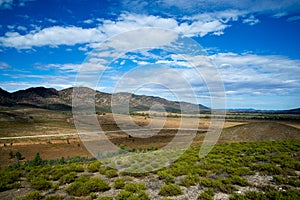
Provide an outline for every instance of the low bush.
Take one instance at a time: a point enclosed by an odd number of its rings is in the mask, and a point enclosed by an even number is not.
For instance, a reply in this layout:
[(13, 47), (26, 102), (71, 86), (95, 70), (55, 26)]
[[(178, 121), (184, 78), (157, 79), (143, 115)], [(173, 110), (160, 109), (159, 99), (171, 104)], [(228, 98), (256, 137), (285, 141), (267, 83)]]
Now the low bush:
[(88, 172), (92, 173), (96, 172), (100, 169), (101, 163), (101, 162), (97, 160), (95, 161), (94, 161), (90, 163), (89, 164), (87, 168)]
[(116, 196), (116, 200), (150, 200), (149, 196), (148, 195), (145, 191), (139, 191), (134, 193), (129, 191), (124, 190), (122, 191)]
[(60, 183), (62, 183), (62, 184), (74, 182), (77, 176), (77, 173), (75, 172), (71, 172), (67, 174), (62, 176), (60, 179)]
[(123, 178), (118, 178), (114, 180), (114, 187), (117, 189), (123, 189), (125, 185), (125, 179)]
[(300, 191), (295, 189), (290, 189), (286, 191), (280, 191), (272, 189), (269, 190), (264, 192), (249, 191), (242, 195), (243, 194), (234, 194), (230, 196), (230, 200), (255, 200), (253, 199), (266, 200), (272, 199), (279, 200), (290, 200), (299, 199), (300, 195)]
[(160, 188), (159, 195), (166, 196), (177, 196), (183, 194), (182, 190), (181, 189), (178, 185), (174, 184), (167, 184), (169, 185), (165, 185)]
[(15, 188), (19, 188), (20, 187), (20, 183), (16, 182), (20, 177), (22, 172), (14, 170), (12, 171), (0, 171), (0, 192), (3, 191)]
[(162, 171), (157, 172), (158, 177), (161, 181), (162, 180), (167, 184), (171, 183), (175, 183), (175, 179), (173, 175), (168, 173), (168, 172), (164, 170)]
[(52, 187), (52, 183), (51, 182), (46, 180), (42, 177), (35, 177), (37, 178), (33, 178), (30, 182), (31, 186), (33, 189), (42, 190), (47, 190), (51, 188)]
[(94, 178), (92, 178), (88, 180), (85, 184), (85, 188), (90, 192), (103, 192), (109, 190), (110, 188), (109, 184), (105, 181), (100, 178), (96, 177)]
[(92, 192), (103, 192), (109, 190), (110, 188), (109, 184), (103, 180), (97, 177), (95, 178), (90, 178), (85, 176), (81, 176), (83, 177), (80, 177), (76, 180), (71, 185), (66, 188), (66, 192), (71, 195), (78, 196), (86, 196), (88, 195)]
[(73, 163), (69, 165), (68, 164), (68, 169), (69, 171), (80, 172), (84, 172), (84, 167), (79, 163)]
[(239, 176), (235, 175), (230, 177), (232, 185), (233, 184), (243, 186), (248, 186), (249, 184), (247, 180)]
[(185, 186), (183, 187), (188, 187), (196, 185), (199, 181), (200, 177), (199, 179), (199, 176), (190, 174), (188, 175), (181, 180), (180, 185)]
[(43, 199), (46, 200), (61, 200), (65, 199), (61, 196), (53, 195), (49, 196), (47, 196)]
[(117, 170), (114, 169), (110, 169), (105, 171), (105, 176), (108, 178), (113, 178), (118, 176), (118, 174)]
[(146, 190), (147, 189), (145, 184), (141, 183), (127, 183), (126, 185), (125, 183), (124, 190), (127, 191), (135, 193), (138, 192), (142, 190)]
[(212, 189), (209, 189), (201, 193), (200, 194), (197, 198), (197, 200), (213, 200), (214, 193)]
[(34, 191), (29, 193), (28, 193), (23, 197), (17, 198), (17, 200), (42, 200), (43, 198), (40, 192)]
[(105, 196), (101, 197), (100, 197), (96, 200), (113, 200), (113, 197)]
[(262, 175), (266, 174), (269, 175), (276, 175), (283, 174), (284, 171), (278, 166), (276, 166), (276, 164), (269, 163), (265, 163), (263, 164), (256, 164), (251, 167), (253, 170), (257, 170), (257, 171), (261, 172)]
[(211, 188), (216, 192), (231, 193), (236, 190), (234, 186), (232, 184), (230, 179), (219, 179), (215, 180), (207, 178), (204, 178), (200, 180), (200, 185), (201, 185), (205, 187)]

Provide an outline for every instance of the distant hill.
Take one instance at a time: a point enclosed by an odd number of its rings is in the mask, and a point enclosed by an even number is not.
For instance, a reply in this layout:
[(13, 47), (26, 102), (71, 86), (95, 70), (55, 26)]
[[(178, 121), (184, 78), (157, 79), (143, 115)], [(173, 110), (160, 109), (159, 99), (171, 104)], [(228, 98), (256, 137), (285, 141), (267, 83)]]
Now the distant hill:
[(265, 113), (282, 114), (300, 114), (300, 108), (291, 109), (287, 110), (258, 110), (251, 108), (237, 108), (235, 109), (227, 109), (228, 112), (236, 112), (253, 113)]
[(283, 111), (284, 113), (293, 114), (300, 114), (300, 108), (294, 108), (296, 109), (292, 109)]
[[(72, 97), (74, 88), (70, 88), (64, 89), (59, 91), (53, 88), (35, 87), (10, 93), (0, 88), (0, 105), (5, 106), (17, 106), (15, 105), (26, 106), (44, 108), (54, 110), (72, 110)], [(114, 96), (114, 103), (120, 104), (120, 105), (124, 104), (124, 99), (130, 98), (129, 104), (129, 108), (131, 112), (141, 111), (145, 111), (150, 109), (153, 105), (158, 104), (164, 107), (167, 112), (171, 112), (180, 113), (181, 111), (180, 105), (184, 110), (192, 114), (197, 108), (201, 110), (209, 110), (209, 108), (204, 106), (200, 104), (199, 105), (185, 102), (178, 102), (170, 101), (166, 99), (159, 97), (132, 94), (130, 93), (115, 93)], [(93, 90), (89, 88), (80, 88), (80, 98), (85, 98), (89, 94), (95, 94), (95, 103), (96, 111), (101, 112), (111, 112), (111, 100), (112, 94), (102, 92)]]

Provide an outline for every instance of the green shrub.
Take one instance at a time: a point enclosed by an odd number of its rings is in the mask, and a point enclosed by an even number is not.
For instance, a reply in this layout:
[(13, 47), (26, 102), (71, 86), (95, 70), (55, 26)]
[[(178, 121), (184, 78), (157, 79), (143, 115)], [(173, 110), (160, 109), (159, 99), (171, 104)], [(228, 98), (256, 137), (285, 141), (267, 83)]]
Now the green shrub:
[(14, 170), (12, 171), (0, 171), (0, 192), (3, 191), (15, 188), (19, 188), (21, 186), (20, 183), (16, 182), (20, 177), (22, 172)]
[(110, 188), (109, 184), (105, 181), (100, 178), (96, 177), (94, 178), (92, 178), (88, 180), (85, 184), (85, 188), (90, 192), (103, 192), (109, 190)]
[(89, 195), (90, 198), (92, 199), (96, 199), (97, 197), (97, 195), (93, 192), (92, 191)]
[(175, 179), (173, 175), (168, 173), (168, 172), (164, 170), (165, 171), (161, 171), (157, 172), (157, 174), (159, 179), (162, 180), (167, 184), (171, 183), (175, 183)]
[(32, 192), (27, 193), (24, 197), (18, 198), (16, 199), (19, 200), (42, 200), (42, 196), (40, 192), (34, 191)]
[(118, 176), (117, 170), (113, 169), (108, 169), (110, 170), (106, 170), (105, 175), (107, 178), (113, 178)]
[(138, 192), (142, 190), (146, 190), (147, 189), (145, 185), (146, 184), (140, 183), (126, 183), (124, 187), (125, 191), (134, 192), (132, 193)]
[(85, 196), (89, 194), (89, 190), (88, 192), (85, 187), (85, 183), (84, 182), (76, 181), (74, 182), (65, 189), (68, 194), (75, 196)]
[(230, 196), (230, 200), (250, 200), (254, 199), (265, 200), (273, 199), (277, 200), (290, 200), (299, 199), (300, 195), (300, 191), (298, 190), (291, 189), (286, 191), (280, 191), (272, 189), (271, 189), (269, 190), (264, 192), (248, 191), (243, 195), (239, 194), (232, 194), (234, 195)]
[(52, 183), (49, 181), (48, 181), (41, 177), (35, 177), (37, 178), (33, 178), (30, 182), (31, 186), (33, 189), (42, 190), (46, 190), (51, 188), (52, 187)]
[(63, 176), (71, 172), (69, 168), (65, 166), (56, 166), (51, 170), (50, 175), (51, 173), (50, 178), (51, 180), (55, 180), (55, 181), (60, 179)]
[(125, 179), (123, 178), (118, 178), (114, 180), (114, 187), (117, 189), (123, 189), (125, 185)]
[(182, 162), (177, 162), (171, 165), (170, 169), (169, 170), (172, 175), (175, 176), (187, 175), (189, 172), (190, 167), (186, 162), (180, 161)]
[[(231, 200), (248, 200), (244, 195), (235, 193), (233, 194), (228, 198)], [(261, 200), (263, 200), (262, 198)]]
[(99, 170), (98, 171), (100, 174), (105, 175), (106, 171), (106, 168), (104, 166), (100, 166)]
[(73, 163), (68, 165), (68, 169), (71, 173), (71, 171), (78, 172), (84, 172), (84, 168), (81, 164), (77, 163)]
[(216, 180), (205, 178), (204, 178), (200, 180), (200, 185), (204, 186), (205, 187), (214, 188), (212, 189), (216, 192), (231, 193), (236, 190), (234, 186), (232, 185), (231, 184), (231, 180), (229, 179), (220, 179)]
[(129, 199), (132, 195), (132, 193), (128, 191), (122, 190), (124, 191), (122, 191), (116, 196), (116, 200), (125, 200)]
[(92, 192), (103, 192), (109, 190), (110, 188), (109, 184), (103, 180), (97, 177), (93, 178), (90, 178), (85, 176), (81, 176), (76, 180), (71, 185), (66, 188), (66, 192), (71, 195), (78, 196), (86, 196), (90, 194)]
[(88, 181), (90, 178), (90, 176), (86, 174), (84, 174), (82, 175), (75, 180), (78, 181), (85, 182)]
[(212, 189), (209, 189), (201, 193), (200, 194), (197, 198), (197, 200), (213, 200), (214, 193)]
[(240, 168), (235, 168), (233, 172), (233, 175), (244, 176), (249, 175), (253, 175), (256, 173), (248, 168), (244, 167), (238, 167)]
[(263, 163), (265, 164), (256, 164), (251, 167), (254, 170), (260, 171), (262, 175), (263, 174), (272, 175), (276, 175), (283, 174), (283, 172), (282, 168), (279, 168), (281, 167), (274, 165), (276, 164), (267, 163)]
[(243, 186), (248, 186), (249, 184), (247, 180), (239, 176), (235, 175), (230, 177), (232, 185), (233, 184)]
[(200, 184), (205, 187), (213, 187), (213, 180), (212, 180), (208, 178), (204, 178), (200, 179)]
[(63, 200), (64, 198), (62, 196), (52, 195), (50, 196), (46, 196), (44, 200)]
[(166, 196), (177, 196), (183, 194), (181, 189), (178, 185), (172, 184), (167, 184), (169, 185), (165, 185), (160, 188), (159, 195)]
[(98, 161), (91, 162), (88, 166), (87, 168), (88, 172), (89, 172), (93, 173), (98, 171), (100, 169), (101, 163), (101, 162), (97, 160)]
[(66, 183), (70, 183), (75, 181), (77, 174), (76, 172), (71, 172), (67, 174), (62, 176), (60, 179), (60, 182), (64, 184)]
[(180, 185), (187, 187), (193, 186), (197, 184), (199, 181), (199, 176), (195, 175), (192, 175), (190, 174), (188, 175), (181, 180)]
[(113, 200), (113, 197), (105, 196), (101, 197), (100, 197), (96, 200)]
[(149, 196), (148, 195), (145, 191), (139, 191), (135, 193), (128, 191), (124, 190), (122, 191), (116, 196), (116, 200), (150, 200)]

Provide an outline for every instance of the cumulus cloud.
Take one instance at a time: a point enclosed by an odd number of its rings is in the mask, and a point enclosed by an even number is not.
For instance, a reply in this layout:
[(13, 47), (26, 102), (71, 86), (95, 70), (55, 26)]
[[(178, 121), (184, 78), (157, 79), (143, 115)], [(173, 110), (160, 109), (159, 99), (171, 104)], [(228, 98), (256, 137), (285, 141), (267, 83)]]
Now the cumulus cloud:
[(117, 20), (103, 20), (99, 26), (94, 28), (84, 28), (72, 26), (66, 27), (58, 26), (54, 26), (42, 29), (37, 29), (26, 34), (22, 35), (17, 32), (7, 32), (4, 37), (0, 37), (0, 43), (6, 47), (11, 47), (19, 49), (28, 49), (33, 47), (48, 46), (55, 47), (61, 45), (70, 45), (90, 43), (92, 47), (93, 43), (100, 43), (112, 36), (125, 32), (141, 28), (150, 27), (157, 28), (170, 29), (188, 36), (200, 36), (202, 37), (209, 34), (221, 35), (226, 28), (229, 27), (228, 22), (238, 18), (239, 13), (220, 12), (220, 13), (213, 15), (214, 14), (206, 15), (199, 15), (191, 18), (189, 23), (186, 18), (182, 23), (173, 18), (165, 18), (157, 16), (132, 14), (127, 13), (125, 14), (121, 14)]
[(99, 30), (95, 28), (85, 29), (78, 27), (66, 27), (55, 26), (47, 28), (41, 30), (33, 31), (25, 35), (22, 35), (17, 32), (7, 32), (4, 37), (0, 37), (0, 41), (3, 46), (9, 47), (13, 47), (19, 49), (28, 49), (34, 46), (46, 46), (46, 45), (50, 46), (55, 47), (59, 45), (76, 45), (74, 44), (93, 42), (100, 41), (104, 39), (103, 35)]
[(252, 54), (246, 54), (242, 55), (234, 53), (220, 53), (212, 56), (211, 57), (216, 64), (220, 72), (228, 94), (243, 95), (247, 94), (254, 95), (262, 94), (265, 95), (283, 95), (290, 93), (299, 94), (300, 92), (299, 88), (300, 80), (298, 74), (300, 74), (300, 64), (299, 60), (292, 60), (286, 57), (274, 55), (269, 55), (263, 56)]

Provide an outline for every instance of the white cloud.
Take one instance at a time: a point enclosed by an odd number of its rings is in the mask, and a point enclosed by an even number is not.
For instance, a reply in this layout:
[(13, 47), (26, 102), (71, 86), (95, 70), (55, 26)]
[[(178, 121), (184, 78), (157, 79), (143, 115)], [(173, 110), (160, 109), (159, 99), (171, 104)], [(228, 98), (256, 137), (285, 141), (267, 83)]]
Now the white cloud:
[(78, 50), (83, 51), (88, 51), (88, 47), (84, 46), (86, 47), (78, 47)]
[(185, 15), (193, 15), (199, 13), (212, 12), (216, 11), (220, 11), (228, 9), (232, 9), (246, 12), (247, 13), (264, 13), (272, 15), (285, 12), (288, 13), (294, 13), (299, 11), (300, 6), (300, 2), (297, 0), (264, 0), (260, 1), (246, 0), (241, 1), (239, 0), (213, 0), (197, 1), (175, 0), (164, 0), (150, 1), (146, 2), (142, 0), (123, 0), (122, 3), (123, 9), (129, 12), (140, 13), (156, 14), (159, 12), (171, 16), (175, 16), (179, 13), (183, 13)]
[[(7, 32), (4, 37), (0, 37), (0, 43), (6, 47), (11, 47), (19, 49), (28, 49), (33, 47), (48, 46), (55, 47), (61, 45), (71, 45), (89, 43), (91, 48), (96, 43), (100, 43), (108, 38), (118, 34), (137, 29), (146, 27), (167, 29), (176, 31), (187, 36), (200, 36), (202, 37), (209, 34), (221, 35), (226, 28), (229, 27), (228, 22), (237, 19), (239, 12), (220, 12), (216, 14), (194, 16), (189, 23), (185, 21), (180, 23), (173, 18), (164, 18), (159, 16), (130, 14), (121, 14), (119, 18), (115, 21), (109, 20), (103, 20), (101, 24), (97, 27), (93, 28), (69, 27), (55, 26), (42, 29), (39, 28), (24, 35), (17, 32)], [(135, 39), (142, 37), (138, 36)]]
[(126, 62), (127, 61), (123, 60), (120, 62), (120, 65), (124, 65)]
[(44, 65), (40, 64), (35, 64), (34, 67), (39, 69), (46, 70), (53, 69), (57, 69), (61, 72), (65, 72), (69, 73), (76, 72), (76, 73), (82, 70), (86, 72), (97, 72), (102, 71), (107, 68), (107, 67), (102, 64), (101, 65), (101, 60), (94, 61), (96, 60), (94, 59), (92, 59), (87, 62), (85, 62), (81, 64), (66, 63), (64, 64), (48, 64)]
[(15, 6), (26, 6), (24, 5), (28, 2), (34, 1), (36, 0), (21, 0), (13, 2), (15, 1), (13, 0), (0, 0), (0, 9), (12, 9), (14, 5)]
[(11, 66), (4, 62), (0, 62), (0, 68), (1, 70), (6, 69), (12, 68), (11, 67)]
[(15, 92), (17, 88), (17, 90), (22, 90), (32, 87), (33, 85), (40, 86), (44, 87), (49, 88), (63, 89), (68, 88), (73, 86), (74, 77), (70, 78), (69, 76), (68, 78), (56, 76), (47, 76), (43, 75), (45, 76), (40, 77), (41, 80), (33, 82), (33, 81), (28, 82), (26, 81), (17, 81), (19, 82), (13, 81), (0, 81), (1, 87), (10, 92)]
[(9, 47), (13, 47), (19, 49), (28, 49), (34, 46), (45, 46), (49, 45), (50, 46), (55, 47), (59, 45), (72, 45), (76, 44), (100, 41), (104, 39), (103, 35), (99, 30), (95, 28), (85, 29), (78, 27), (66, 27), (55, 26), (47, 28), (41, 30), (33, 31), (25, 35), (21, 35), (16, 32), (12, 32), (6, 33), (6, 37), (0, 37), (0, 41), (3, 46)]
[(252, 26), (260, 22), (259, 20), (252, 15), (248, 18), (243, 19), (243, 23), (248, 24)]
[(17, 26), (17, 30), (23, 31), (27, 31), (27, 28), (23, 26)]
[(226, 90), (230, 91), (230, 94), (241, 95), (250, 94), (256, 95), (261, 94), (269, 96), (278, 95), (285, 95), (288, 93), (292, 93), (296, 95), (300, 93), (299, 87), (300, 83), (300, 78), (298, 74), (300, 74), (300, 60), (292, 60), (286, 57), (274, 55), (269, 55), (263, 56), (252, 54), (241, 55), (233, 53), (219, 53), (211, 57), (218, 67), (225, 84)]
[(7, 25), (7, 28), (10, 29), (14, 29), (16, 27), (13, 25)]
[(45, 18), (45, 20), (51, 23), (56, 23), (57, 21), (57, 20), (49, 18)]
[(93, 20), (91, 19), (86, 19), (88, 20), (84, 20), (83, 23), (88, 24), (92, 24), (93, 22)]
[(295, 16), (288, 18), (287, 22), (288, 21), (296, 21), (300, 20), (300, 16)]

